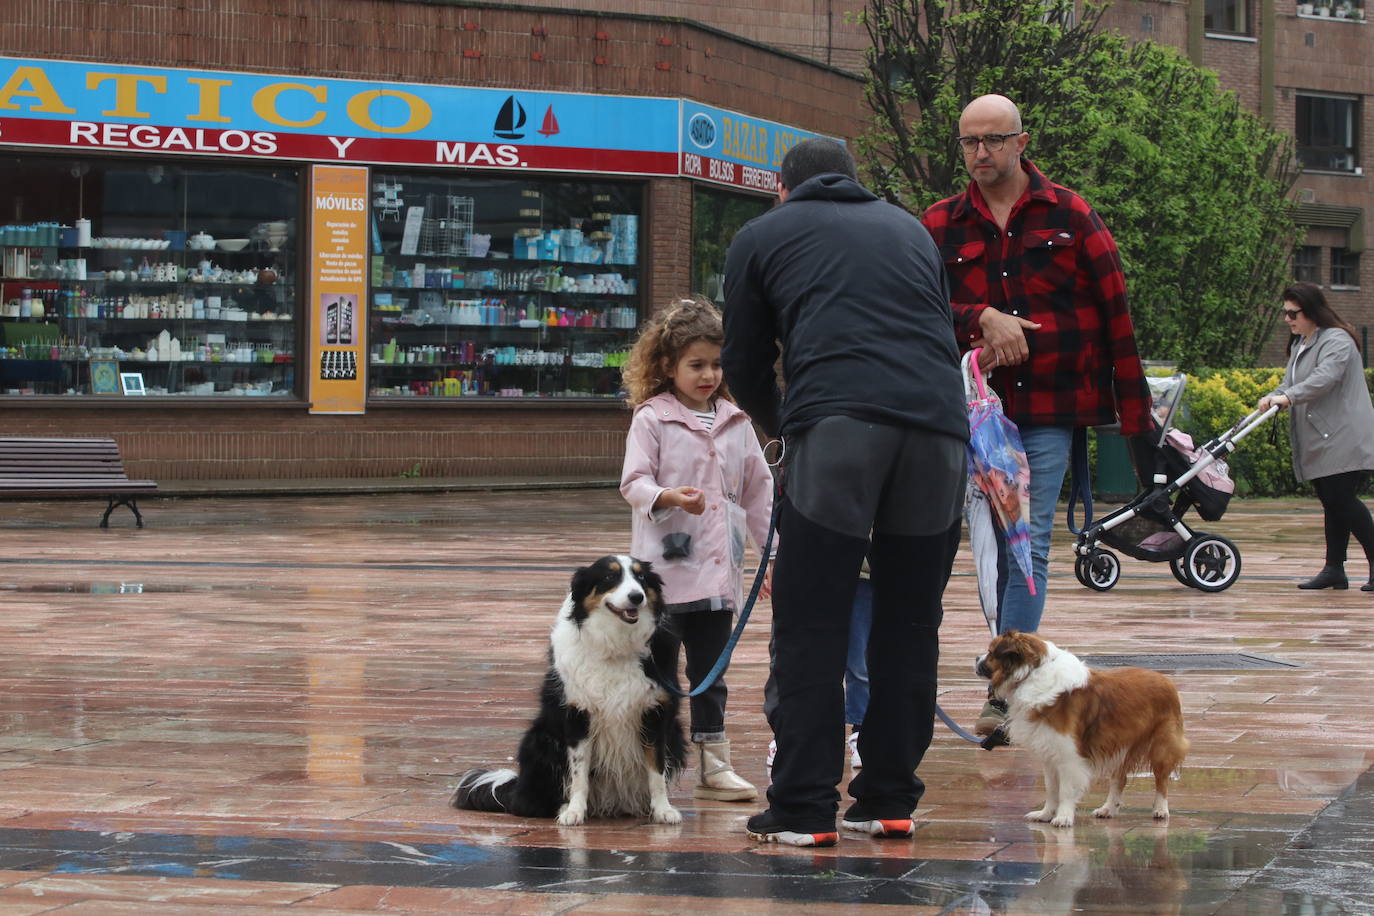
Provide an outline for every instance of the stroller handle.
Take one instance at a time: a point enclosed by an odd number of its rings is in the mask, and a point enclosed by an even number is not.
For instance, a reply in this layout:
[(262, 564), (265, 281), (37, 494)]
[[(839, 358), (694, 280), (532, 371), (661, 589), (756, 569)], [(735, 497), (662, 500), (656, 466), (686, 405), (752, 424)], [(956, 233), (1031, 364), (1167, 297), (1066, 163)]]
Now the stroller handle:
[(1224, 440), (1234, 442), (1239, 441), (1280, 410), (1279, 405), (1272, 405), (1263, 411), (1256, 408), (1239, 421), (1225, 434), (1218, 438), (1218, 442)]

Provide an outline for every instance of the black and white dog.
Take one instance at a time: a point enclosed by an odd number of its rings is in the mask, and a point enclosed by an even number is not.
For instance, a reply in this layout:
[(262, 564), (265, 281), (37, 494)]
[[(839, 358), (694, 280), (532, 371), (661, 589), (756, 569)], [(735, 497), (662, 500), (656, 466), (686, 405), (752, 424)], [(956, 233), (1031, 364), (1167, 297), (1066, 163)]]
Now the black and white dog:
[(551, 633), (550, 662), (541, 692), (539, 713), (522, 738), (518, 753), (518, 771), (477, 769), (464, 773), (450, 800), (453, 807), (531, 817), (555, 817), (561, 826), (579, 825), (590, 817), (639, 816), (661, 824), (680, 824), (682, 815), (668, 802), (667, 782), (683, 768), (685, 751), (677, 697), (664, 690), (654, 676), (659, 670), (675, 678), (671, 637), (667, 638), (661, 578), (643, 561), (612, 554), (576, 571)]

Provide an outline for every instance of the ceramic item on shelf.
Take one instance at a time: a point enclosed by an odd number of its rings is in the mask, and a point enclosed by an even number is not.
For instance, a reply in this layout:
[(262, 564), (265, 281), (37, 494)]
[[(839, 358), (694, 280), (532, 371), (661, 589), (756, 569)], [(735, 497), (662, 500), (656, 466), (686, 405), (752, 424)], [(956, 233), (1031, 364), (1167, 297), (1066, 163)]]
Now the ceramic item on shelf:
[(240, 251), (247, 247), (250, 241), (248, 238), (236, 238), (232, 239), (222, 239), (218, 240), (217, 245), (221, 250), (235, 252)]

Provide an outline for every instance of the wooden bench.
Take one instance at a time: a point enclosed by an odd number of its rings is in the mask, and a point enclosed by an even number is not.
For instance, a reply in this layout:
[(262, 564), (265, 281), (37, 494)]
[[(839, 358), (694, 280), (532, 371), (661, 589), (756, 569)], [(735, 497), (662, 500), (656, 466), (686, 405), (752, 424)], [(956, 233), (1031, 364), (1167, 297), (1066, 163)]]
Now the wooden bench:
[(0, 438), (0, 496), (35, 499), (89, 495), (103, 496), (109, 501), (99, 526), (107, 527), (110, 514), (119, 505), (129, 506), (140, 529), (144, 521), (136, 505), (136, 496), (157, 491), (157, 483), (149, 480), (130, 480), (124, 470), (117, 443), (109, 438)]

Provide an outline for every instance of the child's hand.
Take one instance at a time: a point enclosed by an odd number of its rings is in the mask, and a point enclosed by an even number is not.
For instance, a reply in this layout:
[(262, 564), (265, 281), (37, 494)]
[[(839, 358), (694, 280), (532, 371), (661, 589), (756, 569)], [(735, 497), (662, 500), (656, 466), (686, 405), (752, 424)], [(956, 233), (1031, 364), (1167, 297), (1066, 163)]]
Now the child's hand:
[(766, 574), (763, 582), (760, 588), (759, 597), (770, 598), (772, 591), (772, 587), (773, 569), (770, 567)]
[(705, 510), (705, 495), (703, 491), (695, 487), (685, 486), (683, 487), (669, 488), (661, 494), (659, 501), (662, 505), (671, 507), (675, 506), (695, 515), (703, 514)]

